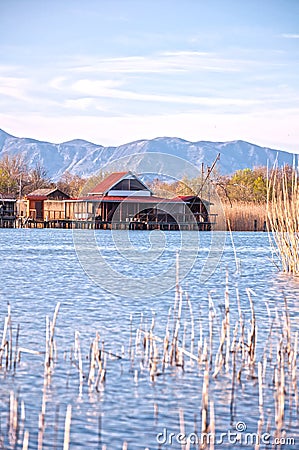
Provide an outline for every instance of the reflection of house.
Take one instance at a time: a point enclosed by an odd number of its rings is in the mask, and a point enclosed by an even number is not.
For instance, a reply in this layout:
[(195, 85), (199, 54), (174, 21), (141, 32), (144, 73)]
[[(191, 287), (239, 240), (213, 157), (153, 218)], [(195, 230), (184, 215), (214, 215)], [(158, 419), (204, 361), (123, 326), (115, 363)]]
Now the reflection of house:
[(66, 218), (77, 221), (93, 221), (95, 228), (108, 227), (118, 228), (149, 229), (157, 228), (174, 229), (180, 228), (189, 229), (200, 229), (207, 230), (211, 228), (211, 222), (207, 204), (196, 196), (180, 197), (169, 199), (155, 197), (150, 189), (137, 176), (130, 172), (113, 173), (100, 183), (89, 193), (83, 197), (66, 201)]
[(0, 227), (15, 227), (16, 211), (16, 200), (11, 198), (4, 198), (1, 194), (0, 197)]
[(65, 219), (65, 203), (64, 201), (70, 198), (69, 196), (58, 189), (38, 189), (32, 192), (26, 196), (27, 204), (27, 208), (26, 215), (30, 218), (39, 221), (41, 221)]

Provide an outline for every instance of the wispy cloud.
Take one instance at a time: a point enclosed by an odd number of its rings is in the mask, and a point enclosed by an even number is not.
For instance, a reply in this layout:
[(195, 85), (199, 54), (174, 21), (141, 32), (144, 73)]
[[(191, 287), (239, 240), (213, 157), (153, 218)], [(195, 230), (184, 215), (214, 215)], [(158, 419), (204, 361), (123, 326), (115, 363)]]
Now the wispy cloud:
[(111, 58), (103, 58), (99, 59), (82, 57), (75, 61), (73, 67), (69, 70), (83, 73), (169, 73), (183, 73), (192, 71), (195, 72), (203, 71), (212, 72), (238, 72), (248, 65), (248, 61), (221, 57), (216, 54), (204, 52), (190, 51), (174, 51), (170, 52), (161, 52), (156, 54), (144, 56), (134, 56)]
[(82, 79), (74, 83), (71, 87), (76, 92), (91, 97), (101, 97), (125, 100), (152, 102), (174, 103), (190, 105), (215, 106), (247, 106), (261, 103), (259, 100), (242, 98), (224, 97), (210, 97), (189, 95), (153, 94), (137, 92), (114, 87), (121, 87), (122, 82), (117, 82), (106, 80), (101, 81), (95, 80)]
[(287, 33), (285, 33), (281, 35), (283, 38), (292, 39), (299, 39), (299, 33), (297, 34)]
[(90, 109), (91, 107), (96, 106), (95, 103), (94, 99), (89, 97), (81, 97), (83, 98), (72, 99), (68, 99), (63, 102), (63, 107), (73, 110), (78, 110), (85, 111)]
[(25, 78), (21, 78), (10, 76), (3, 76), (5, 77), (0, 77), (0, 94), (9, 97), (21, 100), (27, 100), (28, 98), (27, 91), (29, 84), (28, 80)]

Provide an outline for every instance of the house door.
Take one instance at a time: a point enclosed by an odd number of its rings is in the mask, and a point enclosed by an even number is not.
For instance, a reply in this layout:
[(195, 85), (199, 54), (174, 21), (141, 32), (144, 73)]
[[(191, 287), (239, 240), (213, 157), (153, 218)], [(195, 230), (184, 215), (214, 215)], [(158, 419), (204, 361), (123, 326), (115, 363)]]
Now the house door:
[(43, 219), (43, 202), (41, 201), (36, 201), (35, 203), (36, 215), (36, 219)]

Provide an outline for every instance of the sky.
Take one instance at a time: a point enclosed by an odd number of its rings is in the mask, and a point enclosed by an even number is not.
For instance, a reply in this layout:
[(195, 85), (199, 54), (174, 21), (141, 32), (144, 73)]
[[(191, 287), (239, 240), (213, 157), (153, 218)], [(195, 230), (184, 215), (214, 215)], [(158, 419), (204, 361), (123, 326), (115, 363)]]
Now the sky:
[(162, 136), (178, 137), (192, 141), (228, 141), (241, 139), (255, 144), (299, 153), (299, 0), (62, 0), (0, 0), (0, 128), (16, 136), (33, 138), (57, 143), (78, 138), (104, 145), (118, 145), (141, 139), (149, 139)]

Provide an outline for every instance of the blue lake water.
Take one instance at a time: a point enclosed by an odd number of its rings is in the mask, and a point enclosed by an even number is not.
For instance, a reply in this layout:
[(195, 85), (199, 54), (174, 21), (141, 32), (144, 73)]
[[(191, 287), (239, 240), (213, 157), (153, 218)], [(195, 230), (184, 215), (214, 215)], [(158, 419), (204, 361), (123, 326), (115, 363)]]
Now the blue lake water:
[[(52, 317), (57, 302), (61, 303), (56, 326), (55, 337), (57, 356), (50, 382), (46, 389), (46, 415), (42, 449), (63, 448), (64, 422), (67, 406), (72, 405), (70, 449), (121, 449), (125, 440), (129, 449), (182, 449), (176, 438), (169, 438), (169, 433), (179, 434), (180, 430), (179, 412), (183, 410), (185, 431), (188, 435), (201, 429), (201, 410), (204, 364), (199, 366), (186, 357), (184, 370), (180, 367), (167, 367), (153, 382), (136, 353), (133, 359), (136, 328), (148, 330), (155, 318), (154, 335), (163, 339), (170, 309), (175, 302), (176, 252), (183, 248), (182, 257), (179, 261), (180, 285), (184, 292), (183, 297), (180, 339), (185, 339), (185, 348), (190, 351), (191, 327), (190, 309), (184, 295), (187, 291), (194, 313), (195, 353), (200, 339), (208, 336), (209, 326), (208, 318), (212, 297), (214, 312), (214, 348), (218, 348), (227, 279), (230, 304), (231, 340), (235, 323), (238, 318), (237, 295), (238, 291), (245, 324), (249, 325), (251, 316), (247, 288), (251, 289), (257, 324), (257, 348), (256, 361), (262, 361), (271, 325), (273, 326), (273, 343), (286, 297), (292, 326), (292, 340), (299, 329), (299, 282), (278, 272), (272, 260), (272, 251), (266, 233), (233, 233), (234, 248), (229, 235), (218, 243), (213, 245), (212, 233), (189, 233), (190, 249), (178, 232), (152, 233), (146, 231), (114, 232), (99, 230), (94, 233), (94, 243), (101, 256), (98, 266), (96, 259), (80, 258), (77, 254), (80, 237), (74, 236), (71, 230), (1, 229), (0, 234), (1, 285), (0, 290), (0, 340), (9, 301), (12, 313), (13, 346), (15, 342), (17, 325), (20, 324), (19, 347), (44, 352), (46, 316)], [(12, 391), (24, 402), (26, 414), (24, 429), (29, 430), (29, 449), (37, 448), (39, 421), (44, 385), (44, 356), (23, 353), (15, 371), (2, 368), (0, 375), (1, 448), (22, 448), (21, 436), (14, 443), (8, 432), (9, 396)], [(258, 399), (258, 384), (255, 376), (251, 379), (245, 371), (242, 380), (236, 387), (233, 416), (230, 409), (232, 380), (231, 371), (224, 370), (214, 379), (211, 374), (209, 396), (214, 403), (216, 433), (236, 430), (236, 423), (244, 422), (249, 433), (256, 433), (259, 416)], [(88, 374), (91, 343), (98, 331), (107, 356), (106, 380), (97, 391), (89, 387), (85, 378), (80, 388), (79, 375), (74, 353), (75, 331), (79, 332), (84, 374)], [(275, 428), (273, 377), (269, 361), (268, 375), (265, 379), (264, 394), (264, 412), (272, 434)], [(281, 448), (299, 448), (298, 417), (294, 411), (294, 399), (292, 395), (286, 403), (284, 430), (287, 436), (297, 440), (297, 447), (287, 443)], [(208, 263), (212, 270), (208, 278), (202, 276), (203, 266), (216, 244), (216, 257)], [(214, 448), (245, 448), (239, 443), (233, 444), (226, 438)], [(107, 357), (110, 351), (119, 358)], [(264, 443), (260, 448), (270, 448)], [(198, 247), (194, 253), (194, 241)], [(134, 291), (134, 283), (140, 287)]]

